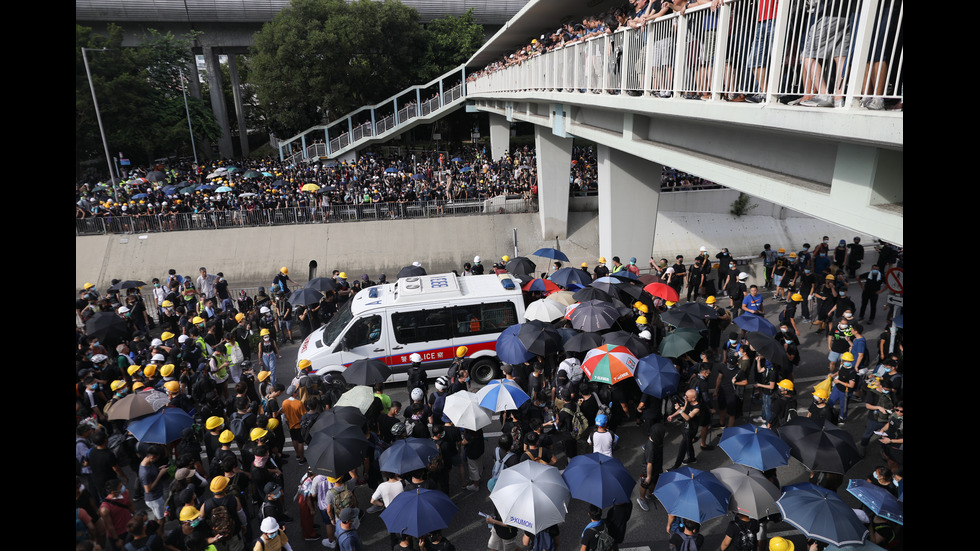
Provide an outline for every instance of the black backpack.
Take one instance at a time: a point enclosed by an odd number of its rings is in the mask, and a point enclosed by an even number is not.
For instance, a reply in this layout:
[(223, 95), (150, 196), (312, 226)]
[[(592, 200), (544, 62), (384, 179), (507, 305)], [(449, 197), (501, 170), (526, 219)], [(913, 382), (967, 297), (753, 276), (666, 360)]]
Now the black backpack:
[(733, 542), (735, 551), (756, 551), (758, 548), (758, 541), (756, 533), (751, 522), (746, 522), (736, 519), (735, 522), (739, 529), (739, 532)]

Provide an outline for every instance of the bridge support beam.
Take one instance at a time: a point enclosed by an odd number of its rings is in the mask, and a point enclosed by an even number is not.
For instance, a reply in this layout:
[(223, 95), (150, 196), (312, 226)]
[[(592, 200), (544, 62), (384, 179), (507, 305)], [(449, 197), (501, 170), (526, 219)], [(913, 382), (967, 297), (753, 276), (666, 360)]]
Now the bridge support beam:
[(875, 234), (892, 241), (892, 235), (901, 236), (903, 230), (900, 217), (896, 226), (888, 227), (896, 219), (885, 209), (873, 208), (891, 204), (901, 205), (904, 201), (903, 154), (899, 152), (861, 145), (843, 143), (838, 145), (830, 194), (830, 200), (836, 211), (830, 219), (845, 226), (859, 228), (871, 221), (881, 227)]
[(510, 123), (504, 115), (491, 114), (489, 114), (491, 156), (493, 161), (497, 161), (509, 151)]
[(642, 265), (653, 250), (661, 181), (662, 165), (644, 159), (604, 145), (598, 145), (597, 156), (598, 165), (599, 253), (611, 262), (613, 256), (620, 256), (624, 265), (632, 255), (638, 257), (638, 265)]
[(572, 145), (572, 137), (563, 138), (553, 134), (551, 128), (535, 125), (535, 134), (539, 215), (541, 225), (542, 239), (547, 240), (557, 238), (562, 239), (567, 238), (569, 191), (570, 187), (569, 181)]
[(205, 46), (203, 47), (210, 93), (211, 105), (221, 132), (221, 136), (219, 140), (219, 153), (223, 158), (230, 159), (234, 155), (229, 122), (223, 92), (220, 64), (218, 54), (213, 47)]
[(237, 55), (228, 53), (230, 79), (237, 118), (237, 123), (239, 131), (239, 135), (241, 154), (243, 158), (249, 156), (250, 152), (248, 141), (248, 131), (245, 119), (245, 114), (242, 99), (240, 80), (237, 64)]

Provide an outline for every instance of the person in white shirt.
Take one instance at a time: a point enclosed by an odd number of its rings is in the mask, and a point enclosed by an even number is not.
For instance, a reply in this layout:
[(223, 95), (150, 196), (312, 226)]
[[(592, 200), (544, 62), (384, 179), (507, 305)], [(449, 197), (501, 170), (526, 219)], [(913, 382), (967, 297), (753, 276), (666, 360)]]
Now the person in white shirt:
[(596, 430), (588, 437), (588, 443), (592, 445), (594, 453), (600, 453), (609, 457), (613, 457), (613, 449), (619, 437), (607, 429), (608, 421), (608, 416), (601, 413), (595, 417)]
[(376, 506), (382, 507), (388, 507), (393, 499), (399, 494), (404, 491), (404, 487), (400, 478), (396, 473), (386, 473), (388, 480), (378, 485), (371, 498), (371, 503)]

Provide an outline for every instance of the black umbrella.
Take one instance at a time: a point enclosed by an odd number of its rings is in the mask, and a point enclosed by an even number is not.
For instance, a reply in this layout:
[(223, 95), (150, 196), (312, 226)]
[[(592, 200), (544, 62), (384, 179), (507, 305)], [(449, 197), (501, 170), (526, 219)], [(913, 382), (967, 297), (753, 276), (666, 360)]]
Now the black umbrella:
[(360, 427), (366, 422), (366, 417), (358, 408), (349, 406), (332, 407), (321, 413), (314, 424), (310, 429), (311, 436), (331, 425), (339, 424)]
[(331, 477), (338, 477), (355, 467), (363, 463), (363, 457), (369, 446), (360, 426), (338, 423), (334, 423), (313, 434), (311, 442), (306, 451), (305, 455), (311, 469), (316, 473)]
[(592, 300), (607, 302), (611, 302), (612, 298), (608, 293), (595, 287), (589, 286), (575, 292), (572, 297), (579, 302), (586, 302)]
[(426, 271), (420, 266), (410, 265), (402, 268), (398, 273), (396, 277), (398, 279), (405, 277), (414, 277), (419, 276), (426, 275)]
[(764, 333), (756, 332), (751, 332), (746, 335), (746, 338), (753, 349), (768, 360), (775, 365), (786, 367), (789, 363), (783, 343)]
[(309, 280), (305, 286), (305, 288), (312, 289), (325, 293), (329, 291), (337, 290), (337, 285), (334, 278), (320, 277)]
[(586, 352), (603, 344), (603, 336), (594, 332), (583, 332), (577, 334), (566, 341), (564, 346), (565, 352)]
[(689, 302), (676, 306), (673, 310), (692, 314), (705, 319), (718, 319), (718, 312), (713, 308), (704, 304), (696, 302)]
[(391, 374), (391, 370), (385, 362), (377, 359), (366, 358), (354, 361), (344, 372), (344, 377), (347, 382), (352, 384), (372, 386), (378, 383), (384, 383)]
[(123, 290), (133, 288), (138, 288), (146, 285), (146, 283), (140, 280), (125, 280), (110, 286), (108, 290)]
[(557, 330), (549, 324), (538, 321), (532, 321), (521, 325), (517, 335), (518, 339), (530, 353), (543, 356), (561, 351), (562, 342), (561, 337)]
[(115, 345), (130, 338), (131, 334), (128, 323), (113, 312), (96, 312), (86, 323), (86, 334), (92, 337), (96, 337), (109, 348), (114, 348)]
[(289, 297), (289, 303), (296, 305), (308, 305), (317, 303), (321, 300), (323, 296), (321, 292), (317, 290), (309, 288), (301, 288), (291, 293)]
[(509, 260), (505, 265), (505, 269), (512, 274), (535, 274), (536, 264), (526, 257), (519, 256)]
[(166, 174), (160, 171), (152, 171), (146, 174), (146, 179), (151, 182), (164, 182), (166, 179)]
[(853, 438), (848, 432), (825, 420), (821, 425), (812, 419), (803, 417), (796, 417), (777, 429), (779, 437), (790, 446), (792, 455), (812, 471), (830, 472), (842, 475), (862, 459)]
[(583, 331), (599, 331), (610, 329), (623, 314), (613, 305), (609, 303), (595, 300), (580, 303), (571, 313), (569, 318), (574, 328)]
[(692, 313), (678, 310), (675, 308), (661, 314), (661, 318), (664, 322), (676, 327), (680, 328), (705, 329), (705, 319)]
[(637, 358), (641, 358), (650, 354), (649, 343), (633, 333), (621, 330), (607, 333), (602, 336), (604, 344), (622, 345), (632, 352)]

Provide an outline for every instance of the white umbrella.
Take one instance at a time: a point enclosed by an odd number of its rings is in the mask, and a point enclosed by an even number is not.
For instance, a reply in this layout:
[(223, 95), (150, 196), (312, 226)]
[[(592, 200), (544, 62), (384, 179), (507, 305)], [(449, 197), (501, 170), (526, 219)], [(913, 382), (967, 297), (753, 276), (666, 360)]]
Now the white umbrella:
[(560, 291), (550, 294), (545, 298), (559, 303), (564, 307), (570, 306), (572, 304), (576, 304), (577, 302), (573, 297), (574, 292), (568, 291)]
[(544, 298), (535, 301), (528, 305), (525, 314), (526, 320), (537, 320), (545, 322), (550, 322), (556, 319), (563, 317), (565, 313), (565, 309), (563, 305), (549, 299)]
[(504, 523), (535, 534), (549, 527), (564, 521), (571, 496), (570, 491), (557, 468), (532, 461), (525, 461), (501, 471), (490, 497), (499, 512)]
[(366, 413), (375, 399), (372, 388), (360, 385), (344, 393), (336, 402), (335, 407), (346, 406), (350, 406), (358, 408), (362, 413)]
[(456, 426), (476, 431), (491, 424), (491, 411), (480, 406), (480, 399), (476, 393), (461, 391), (446, 397), (443, 412)]

